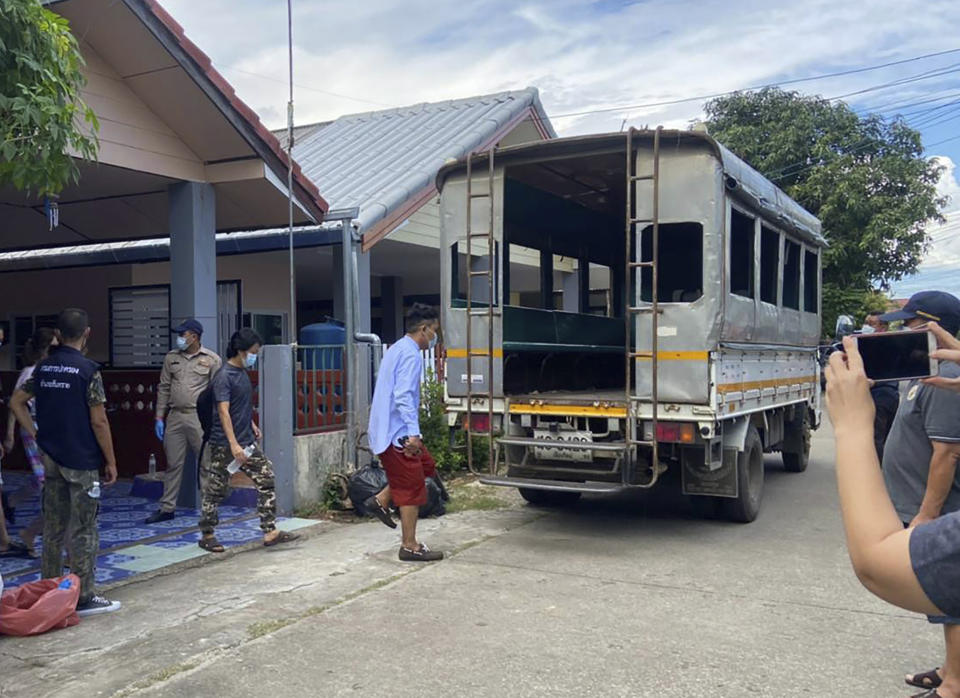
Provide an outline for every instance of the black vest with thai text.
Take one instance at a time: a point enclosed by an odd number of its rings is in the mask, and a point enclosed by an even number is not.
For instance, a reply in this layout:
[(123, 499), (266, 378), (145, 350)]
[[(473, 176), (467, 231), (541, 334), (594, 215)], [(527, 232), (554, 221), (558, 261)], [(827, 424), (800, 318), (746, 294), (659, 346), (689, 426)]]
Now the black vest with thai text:
[(61, 346), (51, 349), (49, 356), (36, 366), (33, 375), (38, 430), (37, 441), (42, 451), (61, 466), (82, 470), (96, 470), (102, 465), (103, 456), (92, 428), (87, 395), (91, 379), (100, 368), (97, 363), (84, 357), (81, 352), (71, 347)]

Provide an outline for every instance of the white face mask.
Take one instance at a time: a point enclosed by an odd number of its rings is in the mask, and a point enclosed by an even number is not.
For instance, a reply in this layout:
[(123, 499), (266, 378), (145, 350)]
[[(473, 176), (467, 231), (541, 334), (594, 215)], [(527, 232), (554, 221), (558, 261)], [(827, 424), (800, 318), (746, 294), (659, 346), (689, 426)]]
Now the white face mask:
[(176, 339), (176, 343), (179, 350), (184, 350), (188, 347), (188, 343), (185, 337), (179, 335)]
[(257, 363), (258, 355), (253, 353), (248, 353), (245, 358), (245, 364), (248, 369), (253, 369)]
[(860, 332), (862, 334), (870, 334), (875, 333), (875, 329), (871, 326), (869, 325), (865, 325), (861, 327)]
[(434, 334), (429, 341), (428, 345), (430, 349), (432, 349), (437, 345), (438, 341), (438, 335)]

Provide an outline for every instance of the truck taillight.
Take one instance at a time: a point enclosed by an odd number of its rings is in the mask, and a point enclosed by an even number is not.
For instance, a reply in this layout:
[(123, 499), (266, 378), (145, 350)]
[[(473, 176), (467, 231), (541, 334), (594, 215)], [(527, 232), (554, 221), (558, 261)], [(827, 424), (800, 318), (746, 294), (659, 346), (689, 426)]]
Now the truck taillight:
[(694, 443), (696, 435), (696, 425), (691, 423), (658, 422), (656, 431), (657, 441), (661, 442), (676, 443)]
[(482, 414), (471, 414), (467, 429), (472, 432), (490, 432), (490, 418), (489, 414), (484, 413)]

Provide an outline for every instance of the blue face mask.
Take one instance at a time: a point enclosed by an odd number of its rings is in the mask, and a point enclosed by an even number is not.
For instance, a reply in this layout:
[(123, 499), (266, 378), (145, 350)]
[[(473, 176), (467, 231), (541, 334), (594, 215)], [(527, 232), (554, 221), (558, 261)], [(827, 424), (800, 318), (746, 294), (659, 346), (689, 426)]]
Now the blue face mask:
[(253, 369), (257, 363), (258, 355), (253, 353), (248, 353), (245, 358), (245, 364), (247, 369)]
[(429, 341), (428, 345), (430, 349), (432, 349), (437, 345), (438, 339), (438, 335), (434, 334)]
[(188, 343), (185, 337), (179, 335), (176, 339), (176, 343), (179, 350), (183, 351), (188, 347)]

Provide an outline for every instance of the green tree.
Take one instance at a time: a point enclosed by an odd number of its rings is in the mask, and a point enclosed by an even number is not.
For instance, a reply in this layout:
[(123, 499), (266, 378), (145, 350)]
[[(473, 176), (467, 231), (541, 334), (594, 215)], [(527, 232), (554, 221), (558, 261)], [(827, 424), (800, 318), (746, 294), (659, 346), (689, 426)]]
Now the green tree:
[(923, 156), (921, 135), (899, 119), (887, 120), (877, 115), (858, 116), (847, 104), (772, 88), (752, 93), (737, 93), (710, 101), (705, 107), (709, 132), (819, 218), (829, 245), (823, 260), (824, 333), (831, 333), (838, 313), (861, 315), (877, 301), (872, 289), (886, 291), (891, 283), (915, 271), (928, 247), (927, 225), (942, 218), (939, 212), (946, 202), (937, 196), (936, 183), (943, 169)]
[(38, 0), (0, 0), (0, 185), (11, 184), (18, 189), (41, 195), (56, 194), (79, 177), (78, 167), (71, 154), (84, 159), (92, 159), (96, 157), (98, 123), (92, 110), (81, 101), (80, 91), (86, 81), (82, 72), (83, 62), (76, 39), (71, 34), (67, 20), (43, 8)]

